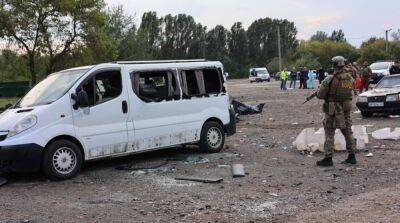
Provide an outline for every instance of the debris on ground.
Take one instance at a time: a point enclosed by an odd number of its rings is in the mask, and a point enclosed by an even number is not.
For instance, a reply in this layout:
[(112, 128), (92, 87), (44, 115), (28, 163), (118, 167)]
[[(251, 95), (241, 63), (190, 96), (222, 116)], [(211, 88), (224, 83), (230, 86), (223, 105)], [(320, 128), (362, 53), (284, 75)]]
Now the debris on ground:
[(179, 180), (190, 181), (206, 183), (220, 183), (224, 180), (221, 178), (211, 178), (195, 177), (177, 177), (174, 179)]
[(147, 169), (143, 169), (132, 171), (131, 174), (134, 175), (152, 174), (161, 174), (172, 173), (176, 172), (176, 168), (172, 167), (158, 167), (160, 168)]
[(373, 153), (369, 153), (364, 156), (366, 157), (373, 157)]
[(2, 177), (0, 177), (0, 187), (6, 184), (7, 184), (8, 181), (6, 181), (8, 180)]
[[(293, 144), (294, 147), (301, 151), (306, 151), (315, 152), (317, 151), (324, 152), (325, 133), (323, 128), (321, 128), (317, 131), (313, 128), (306, 128), (299, 134)], [(357, 149), (364, 149), (365, 145), (369, 143), (369, 138), (365, 126), (357, 125), (352, 126), (353, 134), (357, 142)], [(345, 139), (343, 135), (339, 129), (335, 133), (335, 138), (334, 149), (337, 151), (346, 151), (346, 146)]]
[(385, 128), (377, 130), (373, 132), (372, 131), (372, 136), (374, 139), (383, 140), (396, 140), (400, 139), (400, 128), (395, 128), (394, 131), (391, 131), (391, 128)]
[(163, 162), (158, 162), (151, 164), (145, 163), (148, 165), (139, 165), (133, 166), (128, 164), (124, 164), (116, 167), (117, 170), (121, 170), (132, 171), (148, 169), (155, 169), (159, 168), (168, 164), (168, 162), (166, 161), (161, 161)]
[(197, 155), (191, 155), (187, 157), (186, 158), (184, 161), (185, 164), (194, 164), (207, 163), (211, 161), (212, 160), (214, 160), (226, 158), (238, 157), (239, 155), (238, 153), (226, 152), (222, 153), (205, 154)]
[(235, 100), (232, 100), (232, 104), (235, 112), (236, 113), (240, 115), (261, 114), (259, 113), (262, 113), (263, 109), (265, 105), (264, 103), (260, 104), (256, 106), (253, 106), (242, 103)]
[(232, 177), (234, 178), (243, 177), (245, 176), (245, 173), (243, 164), (233, 164), (231, 168), (232, 173)]

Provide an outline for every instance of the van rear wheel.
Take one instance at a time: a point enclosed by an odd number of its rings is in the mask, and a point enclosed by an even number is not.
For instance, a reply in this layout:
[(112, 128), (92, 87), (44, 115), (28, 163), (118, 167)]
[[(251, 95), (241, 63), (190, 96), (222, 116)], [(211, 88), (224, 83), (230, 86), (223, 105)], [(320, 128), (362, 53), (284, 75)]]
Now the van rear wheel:
[(200, 143), (200, 147), (203, 151), (213, 153), (217, 153), (221, 151), (224, 145), (225, 141), (225, 133), (222, 126), (219, 123), (211, 121), (210, 122), (206, 122), (203, 127), (201, 133)]
[(69, 179), (75, 177), (79, 172), (81, 168), (83, 161), (82, 154), (78, 146), (74, 143), (70, 141), (66, 140), (57, 140), (48, 145), (46, 149), (42, 163), (42, 172), (48, 179), (57, 181), (62, 180)]

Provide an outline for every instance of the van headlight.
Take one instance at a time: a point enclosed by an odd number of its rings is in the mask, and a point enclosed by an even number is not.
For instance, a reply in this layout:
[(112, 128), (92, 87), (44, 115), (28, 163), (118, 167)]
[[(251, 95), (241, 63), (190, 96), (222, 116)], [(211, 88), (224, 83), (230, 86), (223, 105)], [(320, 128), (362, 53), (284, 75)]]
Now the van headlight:
[(399, 95), (387, 95), (386, 98), (386, 102), (394, 102), (399, 101)]
[(358, 96), (358, 102), (364, 103), (368, 102), (368, 97), (364, 96), (360, 96), (359, 98)]
[(15, 125), (9, 132), (8, 136), (6, 137), (11, 137), (16, 135), (22, 132), (31, 128), (36, 125), (37, 121), (37, 117), (34, 115), (30, 115), (17, 122)]

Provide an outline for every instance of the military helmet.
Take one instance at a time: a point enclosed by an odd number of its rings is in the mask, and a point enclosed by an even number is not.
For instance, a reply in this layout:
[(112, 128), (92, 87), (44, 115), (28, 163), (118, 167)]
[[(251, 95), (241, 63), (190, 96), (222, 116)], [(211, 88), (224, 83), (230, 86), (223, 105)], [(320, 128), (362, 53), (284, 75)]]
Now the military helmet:
[(332, 62), (334, 67), (341, 67), (345, 66), (346, 62), (346, 59), (342, 56), (336, 56), (332, 58)]

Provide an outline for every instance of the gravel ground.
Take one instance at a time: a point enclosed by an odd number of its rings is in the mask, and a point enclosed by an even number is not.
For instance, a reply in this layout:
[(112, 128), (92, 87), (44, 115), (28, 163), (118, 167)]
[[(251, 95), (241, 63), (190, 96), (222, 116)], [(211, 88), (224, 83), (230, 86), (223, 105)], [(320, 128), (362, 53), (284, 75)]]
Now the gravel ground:
[[(238, 133), (228, 139), (224, 151), (228, 155), (235, 152), (241, 155), (226, 157), (209, 157), (192, 147), (171, 149), (117, 159), (88, 163), (79, 176), (71, 180), (60, 182), (51, 182), (38, 175), (11, 175), (9, 184), (0, 188), (0, 222), (19, 222), (24, 219), (33, 222), (399, 222), (400, 213), (400, 190), (399, 176), (400, 144), (394, 141), (384, 141), (372, 140), (365, 150), (358, 153), (359, 164), (355, 166), (347, 166), (339, 164), (346, 156), (345, 152), (335, 154), (335, 168), (317, 168), (315, 162), (322, 158), (322, 154), (302, 155), (291, 146), (296, 136), (306, 127), (321, 127), (322, 116), (321, 109), (321, 101), (315, 100), (302, 106), (304, 99), (312, 90), (295, 90), (280, 92), (278, 82), (251, 84), (246, 80), (234, 80), (229, 82), (231, 95), (240, 101), (252, 104), (266, 103), (264, 111), (261, 115), (243, 116), (238, 124)], [(381, 117), (362, 119), (359, 114), (353, 114), (354, 124), (369, 124), (368, 132), (385, 127), (399, 126), (400, 119)], [(187, 175), (221, 177), (225, 180), (217, 184), (208, 184), (173, 180), (175, 177)], [(154, 172), (115, 170), (117, 166), (128, 163), (138, 166), (159, 164), (166, 160), (166, 165)], [(227, 166), (235, 163), (244, 164), (247, 173), (246, 177), (233, 179)], [(206, 158), (197, 163), (184, 162), (185, 157), (196, 155)], [(364, 157), (369, 152), (374, 153), (373, 157)]]

